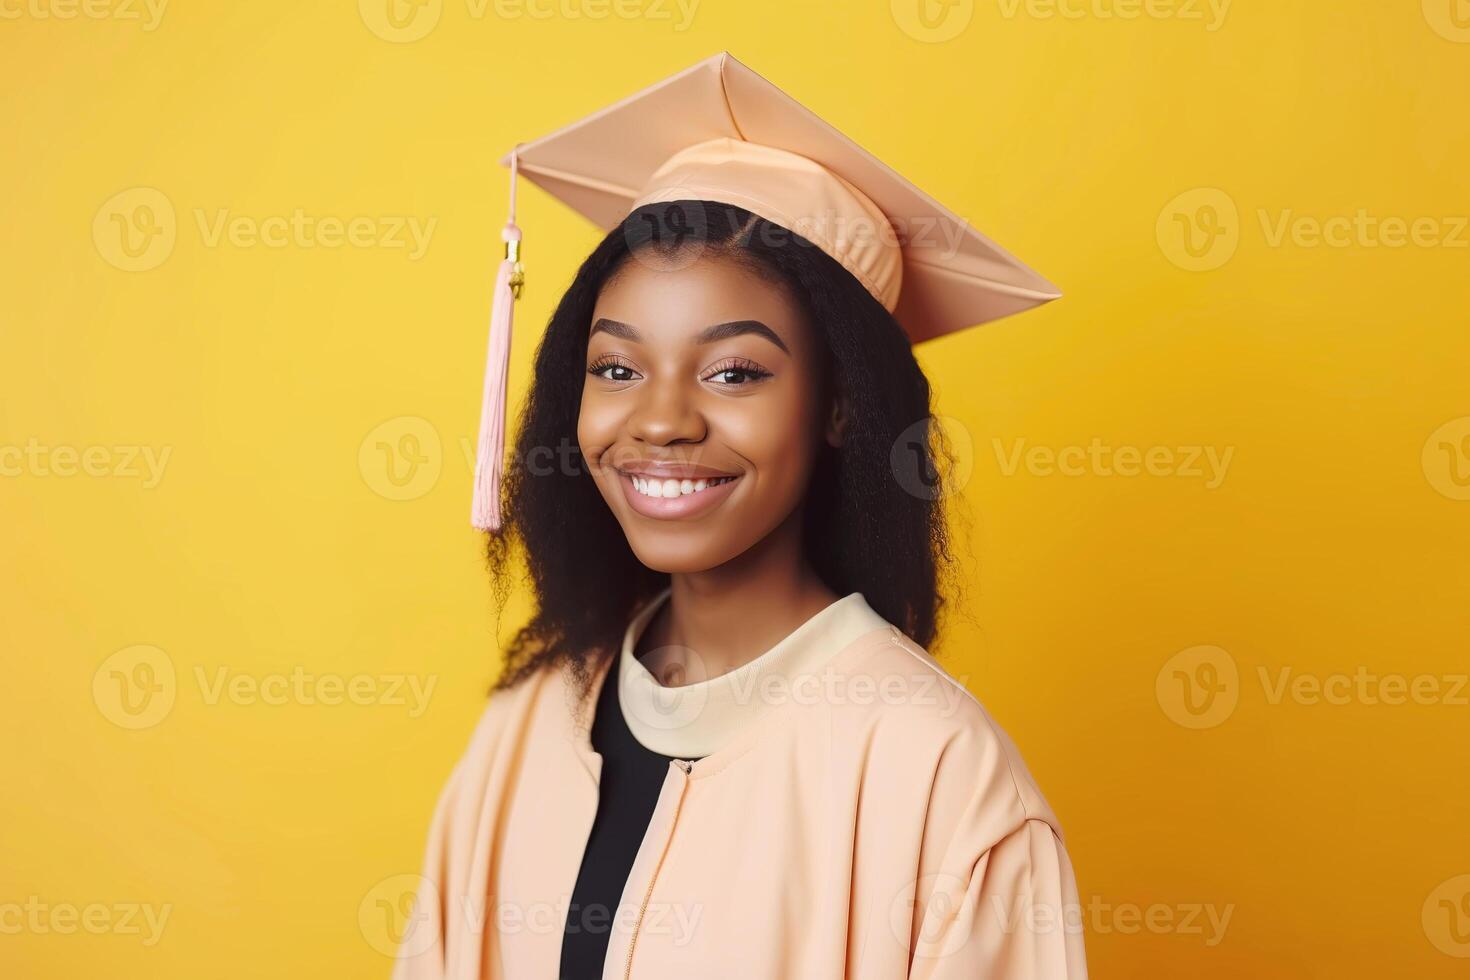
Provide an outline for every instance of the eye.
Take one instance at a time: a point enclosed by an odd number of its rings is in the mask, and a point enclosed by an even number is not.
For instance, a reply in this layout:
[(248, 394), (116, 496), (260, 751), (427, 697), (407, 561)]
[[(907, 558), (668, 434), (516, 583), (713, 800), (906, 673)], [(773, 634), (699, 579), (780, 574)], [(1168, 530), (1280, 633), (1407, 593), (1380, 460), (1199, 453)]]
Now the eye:
[(588, 374), (615, 382), (626, 382), (638, 379), (640, 375), (628, 364), (618, 357), (610, 355), (598, 359), (588, 367)]
[(716, 364), (703, 376), (702, 380), (729, 387), (750, 386), (772, 377), (772, 373), (754, 362), (741, 358), (730, 358)]

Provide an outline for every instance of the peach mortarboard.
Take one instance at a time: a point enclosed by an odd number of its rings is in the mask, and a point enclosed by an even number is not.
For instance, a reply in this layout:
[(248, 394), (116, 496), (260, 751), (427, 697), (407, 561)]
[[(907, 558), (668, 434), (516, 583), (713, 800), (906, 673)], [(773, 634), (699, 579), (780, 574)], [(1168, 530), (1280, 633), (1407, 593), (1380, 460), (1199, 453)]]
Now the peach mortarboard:
[(895, 317), (913, 344), (1028, 309), (1059, 297), (1057, 288), (773, 84), (723, 52), (539, 139), (518, 145), (500, 162), (510, 168), (509, 219), (502, 233), (507, 252), (497, 274), (477, 456), (472, 522), (476, 528), (498, 531), (512, 306), (521, 289), (520, 231), (515, 222), (516, 180), (523, 175), (605, 230), (616, 228), (629, 213), (650, 202), (701, 200), (737, 205), (809, 240), (841, 264)]

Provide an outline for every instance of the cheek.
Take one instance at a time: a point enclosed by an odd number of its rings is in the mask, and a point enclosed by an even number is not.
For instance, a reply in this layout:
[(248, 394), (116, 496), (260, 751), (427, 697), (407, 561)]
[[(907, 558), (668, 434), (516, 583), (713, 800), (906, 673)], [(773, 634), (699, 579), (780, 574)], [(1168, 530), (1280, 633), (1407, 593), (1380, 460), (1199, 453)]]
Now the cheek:
[(579, 411), (577, 426), (577, 439), (580, 451), (590, 464), (596, 465), (599, 455), (617, 439), (620, 421), (615, 412), (594, 392), (584, 391)]
[(793, 391), (789, 397), (755, 398), (740, 400), (731, 405), (720, 429), (728, 446), (748, 460), (756, 469), (763, 494), (772, 493), (785, 498), (800, 493), (804, 488), (816, 448), (817, 429), (814, 408), (802, 392)]

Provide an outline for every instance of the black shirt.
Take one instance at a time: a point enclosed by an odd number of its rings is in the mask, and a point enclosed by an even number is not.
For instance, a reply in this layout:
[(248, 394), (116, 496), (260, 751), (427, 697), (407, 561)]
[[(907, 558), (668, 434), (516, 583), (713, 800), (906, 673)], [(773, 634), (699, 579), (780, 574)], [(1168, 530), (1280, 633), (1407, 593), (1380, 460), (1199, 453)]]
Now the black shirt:
[(657, 754), (638, 743), (627, 726), (618, 699), (620, 657), (615, 653), (595, 707), (590, 736), (593, 748), (602, 756), (597, 813), (588, 839), (565, 922), (559, 974), (562, 980), (601, 980), (610, 931), (629, 874), (674, 757)]

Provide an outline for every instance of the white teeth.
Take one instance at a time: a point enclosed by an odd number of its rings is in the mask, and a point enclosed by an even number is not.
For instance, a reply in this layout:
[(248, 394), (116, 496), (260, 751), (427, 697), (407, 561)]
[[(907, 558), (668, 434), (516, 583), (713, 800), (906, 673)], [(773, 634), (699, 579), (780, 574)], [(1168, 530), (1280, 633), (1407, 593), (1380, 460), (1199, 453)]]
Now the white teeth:
[(711, 486), (717, 486), (735, 478), (725, 477), (693, 480), (689, 479), (678, 480), (674, 479), (657, 480), (638, 476), (630, 476), (631, 482), (638, 492), (648, 497), (667, 499), (700, 492)]

